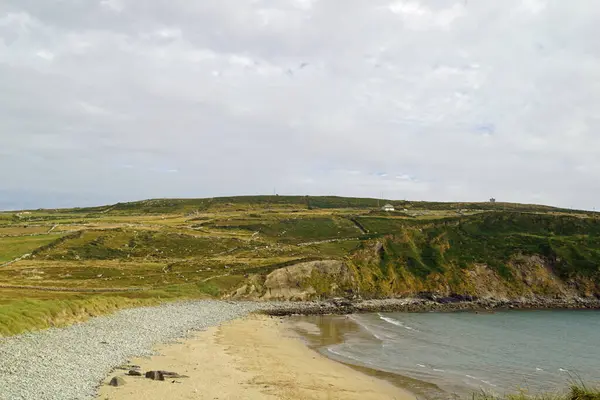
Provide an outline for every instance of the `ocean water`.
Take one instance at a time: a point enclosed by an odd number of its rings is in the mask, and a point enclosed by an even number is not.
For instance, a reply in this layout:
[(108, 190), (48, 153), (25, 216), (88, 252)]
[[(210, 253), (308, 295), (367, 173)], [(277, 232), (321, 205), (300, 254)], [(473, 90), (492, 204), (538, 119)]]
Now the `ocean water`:
[[(532, 393), (551, 392), (564, 389), (574, 380), (600, 385), (600, 311), (509, 311), (491, 313), (383, 313), (352, 315), (345, 317), (304, 317), (298, 326), (323, 354), (340, 361), (377, 370), (390, 372), (410, 379), (408, 384), (428, 398), (444, 398), (440, 393), (464, 395), (481, 390), (491, 391), (501, 394), (523, 389)], [(426, 383), (432, 388), (427, 396)]]

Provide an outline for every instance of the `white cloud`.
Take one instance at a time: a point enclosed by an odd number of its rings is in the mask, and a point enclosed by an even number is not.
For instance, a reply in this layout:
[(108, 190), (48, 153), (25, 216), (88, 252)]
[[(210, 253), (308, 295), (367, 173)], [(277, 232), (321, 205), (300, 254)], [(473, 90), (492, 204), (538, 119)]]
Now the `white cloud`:
[(123, 0), (100, 0), (100, 4), (102, 7), (114, 12), (121, 13), (124, 9), (125, 7), (123, 3)]
[(535, 14), (539, 14), (541, 12), (545, 9), (547, 5), (545, 0), (523, 0), (522, 3), (521, 7), (525, 10), (535, 15)]
[(0, 27), (4, 27), (13, 28), (17, 30), (22, 33), (25, 33), (39, 25), (37, 21), (27, 12), (10, 12), (0, 17)]
[(156, 35), (162, 38), (169, 39), (179, 39), (182, 37), (182, 33), (181, 29), (174, 27), (176, 28), (171, 27), (173, 28), (165, 28), (159, 29), (156, 33)]
[[(5, 0), (9, 14), (0, 14), (0, 179), (4, 192), (22, 193), (23, 181), (40, 189), (34, 199), (41, 207), (55, 192), (68, 193), (74, 188), (93, 195), (97, 203), (148, 197), (197, 196), (244, 193), (294, 193), (377, 196), (439, 200), (479, 200), (494, 196), (501, 200), (530, 201), (592, 208), (600, 194), (600, 189), (588, 183), (600, 179), (599, 135), (600, 83), (600, 48), (597, 41), (600, 10), (592, 0), (567, 3), (536, 0), (491, 2), (454, 0), (292, 1), (288, 2), (216, 0), (197, 2), (170, 0), (82, 2), (79, 6), (59, 1), (50, 11), (42, 1)], [(24, 158), (32, 160), (16, 173), (11, 165)]]
[(416, 29), (428, 29), (433, 27), (444, 28), (449, 28), (451, 24), (465, 13), (465, 7), (461, 4), (457, 3), (447, 8), (439, 10), (434, 10), (424, 5), (423, 2), (401, 0), (390, 4), (389, 9), (391, 12), (402, 17), (407, 26)]
[(38, 57), (48, 61), (50, 61), (54, 60), (55, 56), (54, 53), (51, 52), (46, 50), (40, 50), (35, 53)]

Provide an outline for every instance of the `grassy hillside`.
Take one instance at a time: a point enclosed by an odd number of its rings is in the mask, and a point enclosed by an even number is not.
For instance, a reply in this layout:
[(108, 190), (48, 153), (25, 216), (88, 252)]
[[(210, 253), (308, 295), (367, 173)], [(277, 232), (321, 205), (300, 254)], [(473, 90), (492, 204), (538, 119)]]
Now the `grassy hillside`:
[[(369, 297), (408, 296), (423, 292), (508, 297), (543, 295), (548, 296), (592, 296), (600, 294), (600, 220), (597, 214), (535, 205), (495, 203), (433, 203), (353, 198), (305, 196), (242, 196), (206, 199), (159, 199), (89, 208), (0, 212), (0, 334), (9, 334), (32, 328), (64, 323), (118, 308), (175, 299), (228, 295), (244, 286), (254, 298), (264, 294), (267, 274), (308, 261), (339, 260), (349, 272), (343, 285), (324, 271), (303, 272), (304, 278), (286, 281), (299, 290), (308, 287), (311, 298), (343, 295)], [(398, 211), (386, 213), (377, 207), (386, 203), (392, 203)]]
[[(479, 296), (490, 295), (513, 297), (528, 295), (554, 296), (572, 294), (591, 296), (600, 293), (600, 254), (600, 219), (576, 216), (504, 212), (487, 212), (462, 218), (444, 218), (437, 221), (376, 222), (386, 234), (381, 237), (362, 242), (361, 248), (351, 255), (351, 262), (360, 278), (364, 293), (370, 296), (408, 294), (423, 291), (432, 291), (447, 295), (453, 293)], [(366, 222), (364, 226), (374, 226)]]

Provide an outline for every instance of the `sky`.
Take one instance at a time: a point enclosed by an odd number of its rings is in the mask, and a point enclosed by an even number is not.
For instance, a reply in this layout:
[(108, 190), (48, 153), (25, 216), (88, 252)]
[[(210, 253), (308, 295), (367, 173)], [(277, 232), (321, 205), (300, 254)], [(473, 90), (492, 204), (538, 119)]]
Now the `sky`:
[(596, 0), (411, 0), (1, 0), (0, 5), (0, 209), (97, 205), (150, 198), (261, 194), (340, 195), (440, 201), (508, 201), (590, 209), (600, 206), (600, 5)]

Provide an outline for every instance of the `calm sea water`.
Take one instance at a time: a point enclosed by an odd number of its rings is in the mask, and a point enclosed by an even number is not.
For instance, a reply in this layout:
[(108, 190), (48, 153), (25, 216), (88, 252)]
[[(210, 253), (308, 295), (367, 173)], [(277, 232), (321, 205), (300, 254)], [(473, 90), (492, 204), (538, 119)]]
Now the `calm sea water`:
[(420, 314), (388, 313), (358, 315), (305, 320), (318, 326), (321, 331), (342, 339), (342, 343), (324, 342), (319, 351), (333, 358), (353, 364), (390, 372), (434, 384), (448, 393), (464, 394), (483, 389), (502, 393), (511, 392), (523, 388), (531, 392), (543, 392), (563, 389), (575, 379), (594, 384), (600, 382), (600, 311), (509, 311), (492, 313), (424, 313)]

